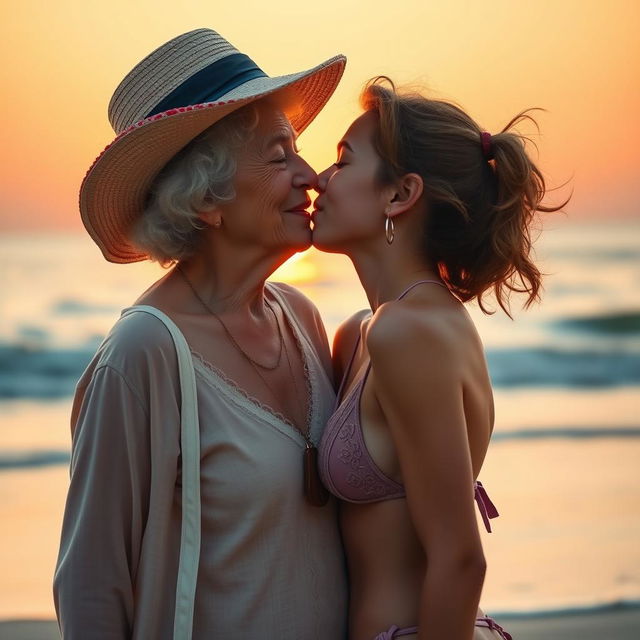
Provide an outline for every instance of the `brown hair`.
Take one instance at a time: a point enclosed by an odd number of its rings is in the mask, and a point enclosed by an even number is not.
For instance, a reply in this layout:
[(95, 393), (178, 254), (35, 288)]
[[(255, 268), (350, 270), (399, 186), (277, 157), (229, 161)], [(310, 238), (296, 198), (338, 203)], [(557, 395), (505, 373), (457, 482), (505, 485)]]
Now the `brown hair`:
[(557, 211), (564, 206), (545, 206), (541, 204), (546, 191), (543, 175), (526, 153), (524, 136), (508, 130), (527, 119), (537, 125), (527, 109), (514, 117), (501, 132), (491, 137), (491, 161), (483, 153), (480, 127), (458, 106), (444, 101), (429, 99), (416, 92), (398, 92), (389, 77), (380, 76), (368, 82), (361, 96), (363, 109), (377, 112), (378, 122), (373, 143), (381, 159), (378, 179), (386, 186), (407, 173), (417, 173), (422, 177), (427, 210), (424, 233), (424, 247), (427, 255), (451, 290), (464, 302), (476, 298), (483, 312), (490, 313), (483, 304), (483, 296), (492, 289), (501, 308), (510, 316), (509, 297), (512, 292), (526, 293), (525, 309), (540, 298), (541, 274), (531, 258), (532, 242), (531, 229), (536, 213)]

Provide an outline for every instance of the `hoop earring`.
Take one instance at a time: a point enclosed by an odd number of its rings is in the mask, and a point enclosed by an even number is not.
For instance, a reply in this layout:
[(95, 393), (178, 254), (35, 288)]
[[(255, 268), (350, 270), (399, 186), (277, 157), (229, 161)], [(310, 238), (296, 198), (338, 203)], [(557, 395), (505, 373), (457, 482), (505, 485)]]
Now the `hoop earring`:
[(393, 243), (394, 237), (394, 232), (395, 232), (393, 219), (387, 214), (385, 221), (385, 234), (387, 243), (390, 245)]

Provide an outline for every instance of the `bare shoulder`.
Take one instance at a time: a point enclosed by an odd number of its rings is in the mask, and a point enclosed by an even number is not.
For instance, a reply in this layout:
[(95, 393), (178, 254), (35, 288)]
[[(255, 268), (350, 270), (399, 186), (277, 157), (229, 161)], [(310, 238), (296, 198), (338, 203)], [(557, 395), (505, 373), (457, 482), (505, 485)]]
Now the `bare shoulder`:
[[(369, 324), (366, 336), (367, 344), (372, 363), (387, 367), (393, 364), (426, 361), (437, 363), (437, 369), (441, 374), (443, 368), (451, 370), (464, 361), (464, 353), (475, 330), (463, 307), (450, 305), (442, 306), (426, 306), (393, 302), (380, 307)], [(436, 367), (429, 367), (435, 371)]]

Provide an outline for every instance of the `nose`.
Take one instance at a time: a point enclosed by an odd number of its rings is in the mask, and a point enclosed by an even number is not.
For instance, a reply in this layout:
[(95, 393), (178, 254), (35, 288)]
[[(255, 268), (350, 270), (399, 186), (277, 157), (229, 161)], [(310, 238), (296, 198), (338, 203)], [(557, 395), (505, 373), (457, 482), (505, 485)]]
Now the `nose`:
[(297, 188), (316, 189), (317, 187), (318, 176), (313, 169), (301, 156), (297, 155), (296, 160), (297, 166), (293, 178), (293, 186)]
[(318, 186), (317, 191), (321, 193), (325, 191), (328, 182), (331, 177), (335, 171), (336, 168), (334, 164), (332, 164), (328, 167), (318, 175)]

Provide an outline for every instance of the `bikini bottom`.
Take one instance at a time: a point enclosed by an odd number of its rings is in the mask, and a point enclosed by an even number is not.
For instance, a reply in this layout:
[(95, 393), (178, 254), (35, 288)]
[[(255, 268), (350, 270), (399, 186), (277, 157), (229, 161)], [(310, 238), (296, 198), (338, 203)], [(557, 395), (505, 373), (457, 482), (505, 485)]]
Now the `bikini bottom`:
[[(511, 635), (502, 628), (499, 624), (489, 617), (485, 616), (476, 619), (476, 633), (473, 640), (488, 640), (496, 638), (500, 638), (503, 640), (513, 640)], [(418, 627), (412, 627), (400, 628), (394, 625), (387, 630), (377, 635), (374, 640), (392, 640), (399, 637), (417, 633)], [(496, 634), (484, 632), (485, 629), (496, 632)]]

